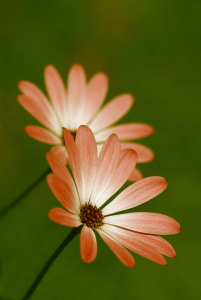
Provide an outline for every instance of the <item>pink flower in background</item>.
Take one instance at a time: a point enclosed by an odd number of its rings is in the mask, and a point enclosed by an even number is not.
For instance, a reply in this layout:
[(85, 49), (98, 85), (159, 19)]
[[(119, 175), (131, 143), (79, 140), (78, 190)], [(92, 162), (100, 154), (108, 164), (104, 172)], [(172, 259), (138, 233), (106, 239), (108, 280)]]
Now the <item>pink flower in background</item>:
[[(33, 116), (47, 128), (29, 125), (25, 127), (25, 131), (28, 135), (37, 140), (49, 144), (54, 145), (50, 151), (55, 153), (66, 165), (67, 161), (67, 155), (63, 139), (62, 127), (66, 127), (75, 138), (77, 130), (80, 125), (88, 125), (93, 132), (98, 146), (99, 153), (105, 140), (112, 134), (117, 134), (121, 142), (121, 149), (130, 148), (135, 150), (138, 154), (138, 163), (144, 163), (153, 160), (155, 154), (149, 148), (140, 144), (131, 142), (133, 140), (143, 138), (152, 134), (154, 130), (150, 125), (139, 123), (130, 123), (113, 126), (112, 125), (121, 119), (130, 109), (134, 101), (132, 94), (123, 94), (113, 99), (101, 108), (107, 93), (108, 85), (108, 78), (106, 74), (102, 73), (97, 73), (87, 83), (85, 72), (81, 65), (75, 64), (70, 70), (67, 83), (67, 90), (60, 75), (56, 68), (50, 64), (46, 66), (44, 75), (46, 87), (50, 100), (50, 102), (46, 96), (37, 86), (30, 82), (26, 81), (19, 81), (18, 86), (23, 94), (17, 97), (20, 104)], [(139, 170), (135, 168), (130, 176), (130, 180), (136, 181), (143, 177)]]
[[(80, 236), (80, 247), (81, 257), (83, 261), (88, 263), (94, 261), (97, 255), (97, 243), (94, 231), (96, 231), (124, 265), (131, 268), (135, 263), (134, 259), (128, 249), (153, 261), (162, 265), (166, 265), (166, 260), (163, 255), (171, 257), (175, 257), (175, 252), (172, 246), (165, 240), (158, 235), (177, 234), (180, 230), (180, 225), (173, 219), (162, 214), (141, 212), (110, 215), (139, 205), (151, 199), (159, 194), (167, 187), (167, 183), (164, 178), (156, 176), (143, 179), (131, 185), (123, 191), (108, 204), (107, 200), (119, 190), (126, 181), (132, 172), (137, 161), (137, 155), (135, 151), (131, 149), (126, 149), (120, 150), (120, 143), (117, 136), (113, 133), (106, 141), (98, 158), (96, 142), (93, 134), (87, 126), (80, 126), (77, 133), (75, 142), (68, 129), (63, 129), (65, 142), (69, 157), (69, 162), (73, 175), (73, 179), (62, 161), (55, 154), (50, 152), (45, 155), (54, 173), (47, 176), (48, 185), (55, 196), (65, 209), (61, 208), (54, 208), (49, 211), (49, 218), (54, 222), (71, 227), (76, 227), (83, 225)], [(101, 207), (106, 204), (103, 209)]]

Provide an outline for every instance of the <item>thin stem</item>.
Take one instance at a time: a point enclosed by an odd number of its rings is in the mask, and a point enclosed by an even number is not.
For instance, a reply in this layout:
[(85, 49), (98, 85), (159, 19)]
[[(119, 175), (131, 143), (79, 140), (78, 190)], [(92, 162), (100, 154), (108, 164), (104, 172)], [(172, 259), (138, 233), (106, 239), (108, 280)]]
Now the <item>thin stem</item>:
[(79, 227), (77, 228), (73, 228), (71, 232), (70, 233), (60, 245), (57, 249), (53, 254), (41, 271), (32, 285), (22, 300), (26, 300), (30, 299), (31, 296), (37, 287), (49, 268), (57, 257), (68, 244), (78, 233), (80, 233), (81, 228)]
[(23, 192), (12, 202), (0, 212), (0, 218), (10, 211), (13, 208), (19, 203), (23, 200), (24, 197), (28, 195), (28, 193), (38, 185), (46, 176), (47, 175), (51, 172), (51, 170), (48, 166), (48, 169), (33, 183)]

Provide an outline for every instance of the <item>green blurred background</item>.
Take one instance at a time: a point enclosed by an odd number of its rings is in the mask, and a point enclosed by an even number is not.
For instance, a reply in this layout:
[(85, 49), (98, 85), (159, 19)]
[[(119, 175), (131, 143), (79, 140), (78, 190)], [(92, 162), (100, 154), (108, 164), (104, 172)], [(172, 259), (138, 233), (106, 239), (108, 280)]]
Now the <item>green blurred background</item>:
[[(182, 230), (179, 235), (166, 237), (176, 250), (178, 256), (174, 259), (167, 258), (168, 263), (165, 268), (135, 254), (136, 266), (132, 269), (128, 269), (122, 265), (100, 238), (98, 238), (98, 257), (92, 264), (85, 264), (81, 261), (79, 251), (79, 237), (75, 238), (54, 263), (32, 297), (33, 300), (94, 299), (151, 299), (156, 300), (201, 299), (200, 280), (200, 215), (201, 211), (200, 184), (200, 145), (201, 75), (201, 1), (169, 1), (101, 0), (17, 1), (0, 1), (0, 8), (0, 169), (1, 196), (0, 205), (1, 209), (7, 205), (41, 174), (48, 166), (43, 154), (49, 150), (49, 146), (38, 142), (25, 135), (24, 127), (29, 124), (38, 124), (16, 101), (16, 96), (19, 92), (16, 85), (19, 80), (25, 79), (33, 82), (44, 90), (43, 71), (45, 64), (52, 63), (57, 67), (65, 80), (68, 70), (74, 62), (81, 63), (86, 70), (88, 78), (98, 71), (104, 71), (109, 75), (110, 83), (107, 101), (118, 94), (129, 92), (135, 95), (136, 101), (133, 108), (121, 122), (135, 121), (148, 123), (155, 127), (155, 134), (141, 142), (154, 150), (156, 157), (152, 163), (141, 165), (144, 176), (160, 175), (166, 178), (169, 184), (167, 190), (157, 197), (134, 210), (162, 213), (173, 217), (181, 224)], [(47, 215), (49, 209), (58, 205), (56, 198), (52, 194), (44, 181), (11, 212), (0, 220), (0, 300), (16, 300), (21, 299), (46, 261), (71, 229), (56, 224), (48, 220)]]

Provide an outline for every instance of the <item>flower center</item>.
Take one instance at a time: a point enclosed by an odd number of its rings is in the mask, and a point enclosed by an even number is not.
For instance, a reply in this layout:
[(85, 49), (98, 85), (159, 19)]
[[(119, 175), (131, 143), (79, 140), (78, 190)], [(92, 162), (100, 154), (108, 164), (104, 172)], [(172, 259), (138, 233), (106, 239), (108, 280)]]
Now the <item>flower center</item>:
[(77, 131), (69, 131), (71, 134), (75, 142)]
[(102, 221), (104, 217), (102, 213), (102, 209), (97, 208), (97, 207), (90, 204), (86, 204), (82, 206), (80, 212), (80, 218), (82, 223), (87, 225), (88, 227), (92, 227), (96, 228), (102, 225)]
[[(77, 131), (69, 131), (72, 136), (75, 142)], [(63, 145), (65, 145), (64, 137), (62, 133), (62, 137)]]

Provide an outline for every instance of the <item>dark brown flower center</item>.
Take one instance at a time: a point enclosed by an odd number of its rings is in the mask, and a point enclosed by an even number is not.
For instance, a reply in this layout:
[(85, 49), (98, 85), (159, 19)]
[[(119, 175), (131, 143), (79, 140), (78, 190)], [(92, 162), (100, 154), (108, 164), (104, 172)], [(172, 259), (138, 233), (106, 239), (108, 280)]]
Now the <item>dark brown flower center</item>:
[(97, 207), (90, 204), (86, 204), (82, 206), (80, 212), (80, 218), (82, 223), (87, 225), (88, 227), (92, 227), (96, 228), (102, 225), (102, 221), (104, 217), (102, 213), (102, 209), (97, 208)]
[[(75, 142), (77, 131), (69, 131), (72, 136)], [(62, 133), (63, 146), (64, 145), (65, 145), (64, 137)]]
[(75, 142), (77, 131), (69, 131), (71, 134)]

